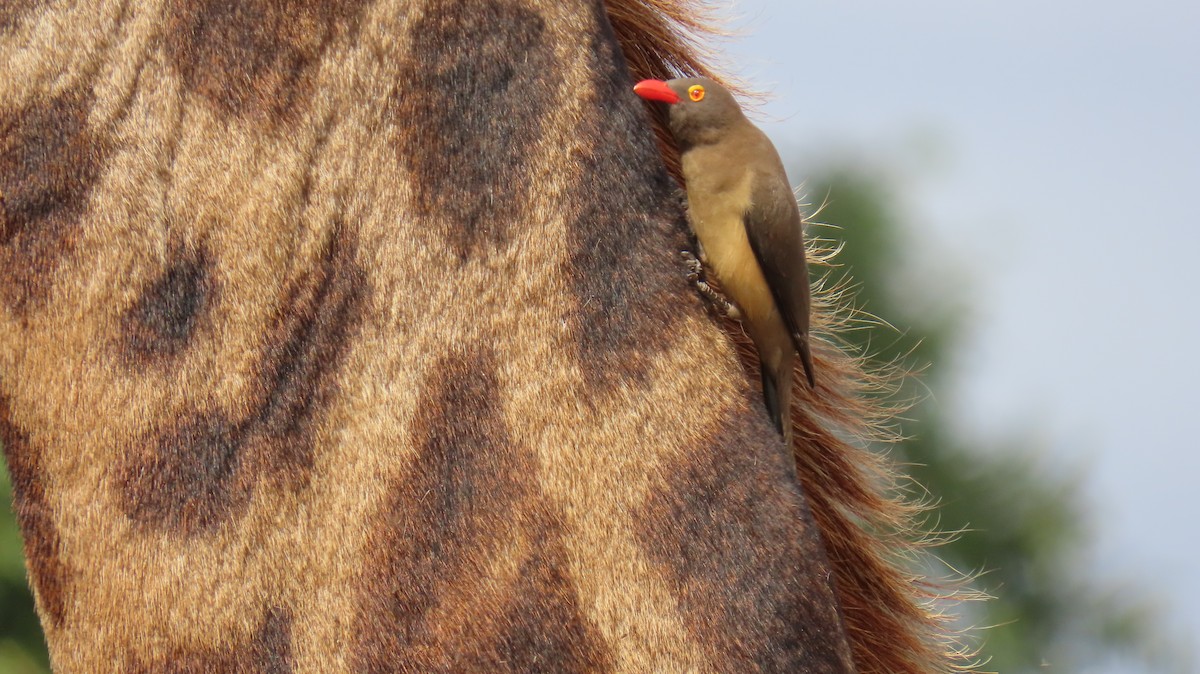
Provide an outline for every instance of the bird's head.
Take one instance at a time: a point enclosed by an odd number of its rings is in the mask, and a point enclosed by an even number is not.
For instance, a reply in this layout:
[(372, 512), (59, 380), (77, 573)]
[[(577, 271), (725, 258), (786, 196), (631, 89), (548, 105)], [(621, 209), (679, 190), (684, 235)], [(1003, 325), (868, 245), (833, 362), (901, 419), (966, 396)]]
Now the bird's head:
[(744, 116), (737, 102), (728, 90), (711, 79), (699, 77), (674, 79), (665, 81), (648, 79), (637, 83), (634, 88), (635, 93), (644, 99), (668, 104), (668, 124), (673, 136), (682, 148), (715, 142), (721, 139), (729, 127), (744, 120)]

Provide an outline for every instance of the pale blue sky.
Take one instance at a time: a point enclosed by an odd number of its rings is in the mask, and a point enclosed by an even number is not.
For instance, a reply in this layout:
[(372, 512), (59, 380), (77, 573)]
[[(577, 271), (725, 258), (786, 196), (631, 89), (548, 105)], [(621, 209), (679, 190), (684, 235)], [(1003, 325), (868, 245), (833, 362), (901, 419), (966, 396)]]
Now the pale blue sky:
[(1104, 577), (1138, 579), (1151, 589), (1178, 637), (1200, 643), (1200, 449), (1195, 428), (1200, 412), (1200, 114), (1200, 2), (1193, 0), (1094, 1), (978, 0), (747, 0), (719, 5), (742, 35), (722, 47), (725, 64), (772, 98), (758, 113), (760, 124), (787, 154), (818, 161), (831, 153), (855, 153), (904, 176), (902, 209), (932, 274), (965, 281), (973, 301), (973, 319), (955, 388), (937, 396), (966, 432), (1003, 436), (1031, 431), (1056, 454), (1045, 459), (1050, 468), (1080, 475), (1096, 533), (1093, 569)]

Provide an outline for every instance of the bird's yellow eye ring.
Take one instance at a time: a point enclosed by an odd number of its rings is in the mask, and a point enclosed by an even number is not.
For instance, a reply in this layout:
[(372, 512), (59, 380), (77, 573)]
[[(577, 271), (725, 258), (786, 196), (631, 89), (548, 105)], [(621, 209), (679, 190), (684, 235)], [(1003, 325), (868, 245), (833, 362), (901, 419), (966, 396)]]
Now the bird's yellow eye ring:
[(694, 102), (699, 102), (705, 97), (705, 88), (701, 85), (694, 85), (689, 87), (688, 92), (689, 98)]

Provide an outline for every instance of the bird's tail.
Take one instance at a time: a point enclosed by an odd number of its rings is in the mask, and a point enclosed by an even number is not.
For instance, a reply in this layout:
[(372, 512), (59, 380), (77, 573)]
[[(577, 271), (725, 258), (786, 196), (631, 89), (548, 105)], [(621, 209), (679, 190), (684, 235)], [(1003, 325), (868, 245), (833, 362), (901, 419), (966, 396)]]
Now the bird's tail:
[(792, 439), (791, 406), (792, 373), (791, 359), (787, 359), (786, 368), (780, 368), (776, 372), (763, 363), (760, 367), (763, 394), (765, 406), (772, 421), (789, 447)]
[(815, 372), (811, 352), (807, 335), (796, 335), (795, 339), (800, 357), (809, 387), (816, 388)]

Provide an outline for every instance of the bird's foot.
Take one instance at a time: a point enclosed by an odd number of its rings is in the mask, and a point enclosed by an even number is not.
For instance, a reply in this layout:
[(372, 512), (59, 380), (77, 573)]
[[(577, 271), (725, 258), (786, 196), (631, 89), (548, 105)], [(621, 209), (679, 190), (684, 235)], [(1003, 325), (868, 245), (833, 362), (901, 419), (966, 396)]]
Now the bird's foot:
[[(710, 287), (705, 283), (706, 287), (711, 294), (709, 297), (717, 306), (719, 311), (725, 316), (735, 320), (742, 320), (742, 315), (736, 305), (726, 299)], [(701, 290), (702, 294), (705, 291)]]
[(691, 251), (683, 250), (680, 255), (684, 260), (685, 266), (688, 271), (687, 279), (691, 282), (696, 283), (703, 277), (703, 264)]
[(740, 321), (741, 315), (737, 307), (704, 280), (704, 267), (702, 262), (690, 251), (685, 250), (680, 252), (688, 271), (687, 278), (706, 299), (723, 315)]
[(687, 194), (685, 190), (677, 187), (673, 192), (673, 195), (681, 209), (686, 211), (688, 204)]

